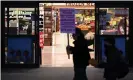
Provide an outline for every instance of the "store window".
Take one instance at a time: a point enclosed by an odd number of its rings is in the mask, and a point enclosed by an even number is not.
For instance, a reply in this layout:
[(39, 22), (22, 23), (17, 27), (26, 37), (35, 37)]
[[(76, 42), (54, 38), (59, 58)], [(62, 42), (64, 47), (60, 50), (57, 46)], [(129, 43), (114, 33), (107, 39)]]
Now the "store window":
[[(125, 58), (126, 54), (126, 38), (122, 37), (121, 38), (119, 37), (120, 38), (115, 38), (115, 45), (118, 50), (122, 51), (122, 54)], [(101, 43), (101, 45), (100, 49), (102, 53), (102, 60), (105, 60), (106, 59), (105, 52), (104, 41), (105, 37), (101, 37), (100, 39)]]
[(95, 28), (95, 9), (82, 9), (84, 10), (80, 9), (82, 10), (76, 10), (75, 16), (76, 18), (75, 22), (76, 20), (76, 26), (82, 30), (84, 31), (85, 30), (89, 30), (93, 32), (95, 31), (94, 26)]
[(76, 9), (75, 12), (76, 12), (75, 15), (75, 19), (76, 23), (75, 21), (76, 27), (77, 27), (81, 29), (85, 36), (85, 40), (86, 39), (89, 41), (88, 46), (88, 47), (91, 51), (90, 52), (91, 58), (96, 58), (93, 56), (95, 56), (94, 52), (95, 53), (94, 49), (95, 45), (94, 43), (95, 39), (94, 40), (95, 30), (95, 9), (94, 8), (92, 9)]
[[(56, 33), (56, 32), (60, 32), (61, 30), (61, 23), (60, 19), (61, 19), (60, 13), (60, 9), (63, 8), (68, 8), (72, 9), (71, 8), (75, 10), (75, 27), (77, 27), (81, 29), (84, 34), (86, 39), (90, 39), (93, 40), (92, 43), (93, 41), (92, 45), (94, 42), (95, 26), (95, 3), (43, 3), (45, 4), (41, 3), (39, 4), (40, 8), (39, 7), (40, 11), (40, 16), (43, 15), (44, 17), (43, 19), (39, 21), (40, 23), (40, 25), (42, 25), (41, 22), (43, 22), (44, 26), (43, 24), (44, 30), (43, 29), (44, 33), (44, 37), (45, 39), (43, 40), (49, 40), (47, 41), (43, 41), (46, 43), (48, 42), (49, 43), (48, 41), (52, 41), (47, 39), (49, 38), (50, 39), (51, 37), (51, 32)], [(91, 39), (92, 38), (94, 39)]]
[(31, 38), (22, 38), (18, 37), (20, 38), (8, 38), (8, 41), (5, 41), (9, 44), (5, 47), (5, 53), (6, 51), (5, 56), (5, 63), (8, 64), (33, 64), (35, 61), (35, 57), (32, 56), (35, 56), (34, 49), (35, 51), (35, 45), (34, 47), (33, 42)]
[(127, 36), (129, 32), (129, 8), (99, 8), (99, 24), (100, 34), (103, 35), (125, 35), (125, 32)]
[(34, 35), (35, 31), (35, 23), (32, 19), (32, 14), (34, 14), (35, 10), (35, 8), (9, 8), (9, 26), (8, 30), (9, 28), (8, 32), (9, 30), (8, 34), (11, 35), (25, 35), (29, 34), (30, 35)]

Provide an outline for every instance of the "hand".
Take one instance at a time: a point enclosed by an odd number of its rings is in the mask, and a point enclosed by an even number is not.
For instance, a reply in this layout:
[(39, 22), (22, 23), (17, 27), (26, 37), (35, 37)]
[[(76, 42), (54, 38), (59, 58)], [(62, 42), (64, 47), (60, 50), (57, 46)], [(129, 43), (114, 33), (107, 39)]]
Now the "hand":
[(67, 46), (66, 49), (69, 50), (70, 50), (70, 46)]
[(71, 46), (67, 46), (66, 48), (67, 52), (67, 54), (70, 54), (72, 52), (70, 50)]

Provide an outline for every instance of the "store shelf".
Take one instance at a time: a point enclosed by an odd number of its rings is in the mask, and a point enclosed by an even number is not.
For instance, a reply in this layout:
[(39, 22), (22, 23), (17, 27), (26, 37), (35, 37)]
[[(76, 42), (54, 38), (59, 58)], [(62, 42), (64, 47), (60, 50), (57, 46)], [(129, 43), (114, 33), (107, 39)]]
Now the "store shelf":
[(44, 23), (43, 21), (44, 27), (44, 46), (51, 46), (52, 44), (52, 7), (44, 7), (44, 18), (43, 19)]

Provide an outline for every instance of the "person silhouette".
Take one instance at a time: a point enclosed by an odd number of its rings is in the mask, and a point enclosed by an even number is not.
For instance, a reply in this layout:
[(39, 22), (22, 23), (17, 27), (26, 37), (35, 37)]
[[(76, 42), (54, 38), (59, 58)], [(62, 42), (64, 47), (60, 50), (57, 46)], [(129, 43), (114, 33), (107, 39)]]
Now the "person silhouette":
[(106, 79), (107, 80), (116, 80), (118, 76), (117, 77), (118, 73), (117, 74), (118, 67), (117, 69), (119, 62), (120, 64), (121, 57), (120, 59), (121, 55), (120, 57), (120, 51), (115, 45), (115, 38), (113, 37), (108, 37), (110, 38), (105, 38), (104, 40), (105, 54), (105, 55), (107, 59), (107, 63), (105, 69), (104, 76)]
[(104, 78), (106, 78), (106, 80), (116, 80), (117, 76), (116, 77), (116, 73), (114, 69), (116, 64), (117, 64), (116, 61), (117, 60), (116, 55), (116, 50), (115, 43), (115, 39), (110, 37), (111, 38), (105, 38), (104, 40), (104, 44), (105, 52), (104, 52), (107, 60), (106, 63), (107, 61), (106, 66), (104, 69)]
[(73, 57), (74, 69), (74, 79), (72, 80), (87, 80), (86, 71), (87, 66), (89, 65), (89, 61), (90, 57), (89, 51), (87, 43), (87, 41), (84, 37), (84, 35), (80, 29), (78, 28), (76, 28), (76, 30), (75, 34), (72, 35), (72, 36), (75, 41), (73, 42), (74, 46), (75, 47), (69, 46), (67, 46), (67, 50), (70, 50), (71, 52), (72, 55), (73, 53)]
[(10, 49), (7, 55), (7, 63), (14, 62), (15, 60), (15, 50), (14, 49)]
[(26, 64), (28, 64), (32, 61), (31, 60), (29, 56), (29, 54), (30, 54), (28, 50), (25, 50), (23, 54), (24, 60), (25, 65)]
[(21, 50), (17, 50), (16, 53), (16, 62), (20, 63), (22, 60), (21, 53), (22, 55)]

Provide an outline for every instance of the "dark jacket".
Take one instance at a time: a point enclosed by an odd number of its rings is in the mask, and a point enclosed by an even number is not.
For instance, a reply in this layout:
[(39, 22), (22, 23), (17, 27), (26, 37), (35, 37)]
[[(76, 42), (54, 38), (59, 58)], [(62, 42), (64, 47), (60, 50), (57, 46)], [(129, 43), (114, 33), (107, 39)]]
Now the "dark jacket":
[(71, 47), (70, 50), (72, 51), (73, 57), (74, 66), (77, 67), (81, 67), (88, 66), (89, 65), (89, 61), (90, 57), (89, 50), (87, 45), (87, 41), (83, 39), (79, 39), (81, 40), (77, 40), (73, 42), (75, 47)]
[(109, 46), (111, 47), (107, 47), (105, 50), (105, 54), (107, 58), (107, 63), (105, 69), (104, 77), (107, 78), (109, 78), (116, 77), (117, 73), (116, 75), (116, 65), (117, 65), (120, 58), (119, 52), (117, 48), (114, 46)]

